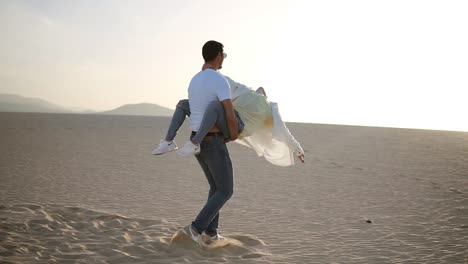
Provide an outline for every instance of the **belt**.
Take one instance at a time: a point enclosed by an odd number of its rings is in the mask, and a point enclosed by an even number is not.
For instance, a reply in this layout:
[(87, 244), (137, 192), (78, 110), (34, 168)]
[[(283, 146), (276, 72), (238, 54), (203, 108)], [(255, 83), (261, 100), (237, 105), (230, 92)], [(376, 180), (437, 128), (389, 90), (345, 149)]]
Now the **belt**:
[[(216, 137), (223, 137), (223, 133), (221, 132), (208, 132), (206, 136), (202, 139), (205, 140), (210, 140)], [(198, 132), (193, 131), (192, 131), (191, 135), (193, 136)]]

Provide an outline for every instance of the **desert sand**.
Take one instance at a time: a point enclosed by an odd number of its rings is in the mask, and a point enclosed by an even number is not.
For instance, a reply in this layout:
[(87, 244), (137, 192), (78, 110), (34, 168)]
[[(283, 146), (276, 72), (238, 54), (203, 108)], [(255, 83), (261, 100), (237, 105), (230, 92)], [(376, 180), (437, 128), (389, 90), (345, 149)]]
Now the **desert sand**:
[[(230, 142), (229, 149), (234, 165), (235, 189), (233, 197), (221, 211), (220, 233), (239, 243), (211, 249), (201, 248), (182, 238), (170, 244), (170, 239), (178, 230), (192, 221), (207, 198), (208, 184), (195, 158), (183, 158), (174, 153), (158, 156), (151, 155), (151, 151), (165, 134), (170, 119), (165, 117), (108, 116), (61, 114), (0, 113), (0, 263), (468, 263), (468, 133), (440, 131), (291, 123), (287, 125), (306, 151), (306, 163), (287, 168), (271, 165), (248, 148)], [(175, 140), (181, 146), (188, 138), (188, 126), (184, 126)]]

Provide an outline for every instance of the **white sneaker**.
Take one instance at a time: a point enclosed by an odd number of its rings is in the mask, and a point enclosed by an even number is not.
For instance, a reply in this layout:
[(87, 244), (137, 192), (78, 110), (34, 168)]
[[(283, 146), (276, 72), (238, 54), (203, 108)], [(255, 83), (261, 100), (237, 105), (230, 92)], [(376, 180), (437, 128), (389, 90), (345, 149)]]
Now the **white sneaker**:
[(152, 154), (157, 155), (165, 154), (165, 153), (173, 151), (177, 149), (179, 149), (178, 148), (174, 141), (167, 141), (161, 138), (159, 146), (155, 148), (152, 152)]
[(209, 246), (216, 243), (217, 244), (219, 245), (219, 243), (224, 243), (228, 240), (226, 238), (217, 234), (212, 236), (208, 235), (204, 233), (201, 237), (200, 240), (205, 244), (203, 245)]
[(226, 238), (218, 234), (217, 234), (213, 236), (208, 236), (208, 238), (209, 242), (213, 243), (213, 242), (226, 240)]
[(200, 236), (193, 228), (191, 224), (186, 226), (181, 230), (186, 234), (187, 234), (194, 242), (199, 243)]
[(196, 155), (200, 153), (200, 145), (196, 145), (194, 144), (190, 141), (187, 141), (184, 146), (177, 151), (178, 154), (182, 156), (187, 157), (191, 155)]

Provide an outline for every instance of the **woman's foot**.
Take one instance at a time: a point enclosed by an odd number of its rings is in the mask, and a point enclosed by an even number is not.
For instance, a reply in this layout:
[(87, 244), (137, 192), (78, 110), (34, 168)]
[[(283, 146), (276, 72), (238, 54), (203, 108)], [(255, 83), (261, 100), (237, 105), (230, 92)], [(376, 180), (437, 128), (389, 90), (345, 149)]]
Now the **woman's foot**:
[(177, 153), (182, 156), (187, 157), (192, 155), (196, 155), (200, 153), (200, 145), (198, 144), (194, 144), (193, 142), (189, 141), (185, 143), (183, 147), (178, 150)]
[(167, 141), (161, 138), (159, 146), (155, 148), (152, 152), (152, 154), (157, 155), (165, 154), (165, 153), (173, 151), (177, 149), (178, 149), (178, 147), (174, 141)]

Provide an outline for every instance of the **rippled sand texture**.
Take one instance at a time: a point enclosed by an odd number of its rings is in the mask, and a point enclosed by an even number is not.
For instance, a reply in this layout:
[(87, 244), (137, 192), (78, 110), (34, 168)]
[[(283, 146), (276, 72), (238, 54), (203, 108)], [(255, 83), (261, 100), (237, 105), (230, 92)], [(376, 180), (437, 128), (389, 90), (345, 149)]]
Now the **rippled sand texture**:
[(130, 218), (85, 209), (77, 207), (65, 207), (58, 205), (41, 206), (32, 204), (16, 204), (8, 207), (4, 206), (0, 207), (0, 213), (2, 214), (1, 235), (2, 250), (1, 255), (3, 259), (27, 263), (164, 263), (184, 263), (189, 256), (191, 261), (203, 260), (209, 258), (213, 263), (228, 260), (233, 257), (239, 259), (259, 258), (264, 255), (257, 249), (262, 247), (262, 242), (254, 237), (239, 235), (229, 235), (236, 238), (237, 244), (216, 248), (202, 248), (191, 242), (187, 237), (179, 236), (178, 241), (170, 242), (172, 235), (179, 231), (177, 226), (167, 221)]
[[(206, 200), (208, 187), (202, 171), (194, 158), (183, 158), (174, 153), (155, 157), (149, 153), (164, 135), (169, 118), (78, 115), (0, 113), (0, 263), (256, 263), (468, 263), (468, 133), (363, 127), (299, 124), (288, 124), (290, 129), (306, 150), (307, 163), (290, 168), (276, 167), (257, 157), (251, 150), (233, 143), (229, 145), (235, 172), (235, 194), (221, 212), (220, 232), (242, 243), (211, 249), (202, 249), (183, 238), (170, 245), (169, 240), (182, 227), (190, 223)], [(177, 143), (182, 146), (189, 135), (186, 125), (178, 136)]]

